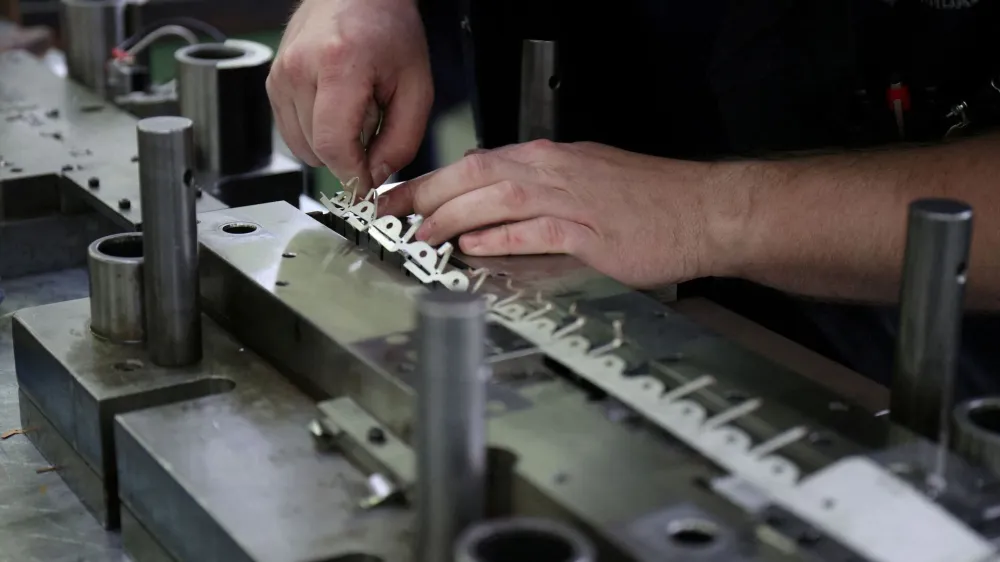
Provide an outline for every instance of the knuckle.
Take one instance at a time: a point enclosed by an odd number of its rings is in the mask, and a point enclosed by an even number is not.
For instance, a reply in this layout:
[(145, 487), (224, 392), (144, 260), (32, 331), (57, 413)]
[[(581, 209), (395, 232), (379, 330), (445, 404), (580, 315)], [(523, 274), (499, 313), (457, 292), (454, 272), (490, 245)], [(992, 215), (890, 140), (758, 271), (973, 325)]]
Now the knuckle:
[(351, 44), (347, 41), (339, 40), (341, 41), (330, 41), (326, 43), (320, 48), (319, 53), (320, 61), (324, 66), (329, 65), (335, 66), (341, 64), (349, 55), (351, 51)]
[(471, 181), (487, 176), (490, 165), (489, 159), (486, 154), (476, 153), (465, 157), (462, 161), (463, 168), (462, 173), (463, 177)]
[(294, 47), (288, 47), (281, 56), (277, 65), (275, 65), (280, 80), (276, 80), (277, 85), (283, 82), (299, 83), (308, 80), (310, 67), (308, 54), (301, 49)]
[(557, 145), (553, 141), (546, 139), (539, 139), (528, 142), (524, 145), (524, 149), (529, 155), (536, 156), (544, 155), (554, 150)]
[(509, 180), (505, 180), (498, 185), (501, 192), (501, 200), (505, 206), (512, 209), (516, 209), (524, 206), (528, 201), (529, 196), (527, 190), (521, 185)]

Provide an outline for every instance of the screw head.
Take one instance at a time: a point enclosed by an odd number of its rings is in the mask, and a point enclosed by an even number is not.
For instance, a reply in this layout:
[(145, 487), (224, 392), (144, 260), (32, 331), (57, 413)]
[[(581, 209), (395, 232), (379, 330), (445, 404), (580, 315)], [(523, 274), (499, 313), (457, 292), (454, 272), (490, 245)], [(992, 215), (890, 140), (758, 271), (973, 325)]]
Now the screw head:
[(367, 437), (369, 442), (373, 444), (380, 445), (386, 443), (386, 436), (384, 430), (378, 427), (371, 427), (368, 431)]
[(123, 198), (118, 201), (118, 207), (122, 210), (129, 210), (131, 207), (131, 201), (127, 198)]
[(100, 187), (100, 179), (96, 177), (92, 177), (88, 179), (88, 186), (92, 189), (96, 189)]

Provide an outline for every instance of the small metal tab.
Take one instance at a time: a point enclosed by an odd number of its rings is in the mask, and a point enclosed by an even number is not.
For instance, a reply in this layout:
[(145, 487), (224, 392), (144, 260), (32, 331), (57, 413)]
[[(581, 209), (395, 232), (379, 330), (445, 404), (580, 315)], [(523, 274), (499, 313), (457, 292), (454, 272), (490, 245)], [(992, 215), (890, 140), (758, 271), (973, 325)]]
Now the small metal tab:
[(610, 342), (599, 347), (593, 349), (588, 353), (594, 357), (598, 357), (615, 350), (622, 346), (624, 342), (623, 331), (623, 320), (617, 319), (612, 321), (613, 338)]
[(390, 252), (395, 252), (398, 247), (402, 233), (402, 222), (397, 218), (391, 215), (387, 215), (376, 219), (371, 223), (367, 233), (374, 239), (386, 250)]
[(478, 269), (474, 269), (468, 273), (472, 276), (477, 276), (476, 281), (471, 290), (472, 293), (477, 293), (484, 283), (489, 276), (490, 272), (488, 268), (480, 268)]

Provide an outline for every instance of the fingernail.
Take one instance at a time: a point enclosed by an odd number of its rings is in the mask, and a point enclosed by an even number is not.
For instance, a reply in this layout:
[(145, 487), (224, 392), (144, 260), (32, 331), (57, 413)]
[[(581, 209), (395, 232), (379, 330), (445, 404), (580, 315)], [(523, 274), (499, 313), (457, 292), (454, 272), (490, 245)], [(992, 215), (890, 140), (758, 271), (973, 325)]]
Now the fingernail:
[(420, 241), (427, 241), (430, 239), (431, 231), (428, 222), (424, 222), (417, 231), (415, 235), (415, 238)]
[(460, 237), (459, 242), (460, 249), (464, 252), (469, 253), (476, 249), (480, 244), (477, 236), (469, 234)]

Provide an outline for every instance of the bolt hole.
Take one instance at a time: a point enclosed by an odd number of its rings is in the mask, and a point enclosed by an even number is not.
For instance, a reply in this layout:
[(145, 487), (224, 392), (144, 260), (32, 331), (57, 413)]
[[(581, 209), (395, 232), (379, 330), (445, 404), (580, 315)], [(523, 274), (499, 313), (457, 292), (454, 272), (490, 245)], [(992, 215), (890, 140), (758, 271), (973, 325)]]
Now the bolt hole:
[(256, 225), (247, 223), (230, 223), (222, 227), (223, 231), (230, 234), (240, 235), (249, 234), (255, 232), (258, 228)]
[(473, 545), (472, 549), (477, 559), (483, 562), (505, 562), (509, 561), (528, 562), (573, 562), (579, 555), (573, 543), (558, 534), (538, 529), (522, 528), (508, 528), (485, 537)]
[(702, 519), (685, 519), (672, 521), (667, 527), (667, 533), (671, 540), (677, 545), (689, 548), (702, 548), (710, 545), (714, 543), (718, 534), (718, 527), (710, 521)]
[(126, 372), (130, 372), (142, 369), (144, 365), (142, 361), (131, 359), (120, 362), (113, 364), (113, 369), (119, 371)]
[(419, 253), (419, 257), (424, 258), (427, 256), (428, 252), (425, 250), (424, 250)]
[(289, 283), (288, 281), (280, 280), (275, 282), (276, 286), (283, 287), (285, 287), (289, 285)]
[(286, 252), (282, 254), (283, 259), (284, 258), (294, 258), (298, 255), (294, 252)]
[(185, 186), (190, 187), (193, 183), (194, 178), (192, 170), (189, 169), (184, 172), (183, 177), (183, 182)]
[(549, 76), (548, 82), (548, 86), (551, 90), (555, 90), (559, 88), (560, 84), (560, 79), (556, 76)]
[(23, 168), (19, 167), (13, 167), (9, 170), (13, 173), (19, 173), (23, 172)]

